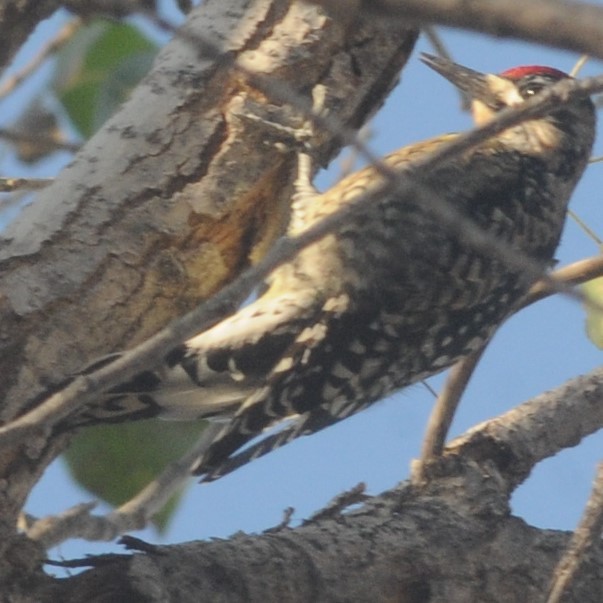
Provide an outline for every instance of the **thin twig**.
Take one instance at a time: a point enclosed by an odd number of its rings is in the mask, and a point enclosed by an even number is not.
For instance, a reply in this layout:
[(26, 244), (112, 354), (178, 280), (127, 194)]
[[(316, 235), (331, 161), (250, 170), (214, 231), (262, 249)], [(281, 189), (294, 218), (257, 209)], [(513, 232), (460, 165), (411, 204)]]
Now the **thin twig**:
[(579, 524), (572, 537), (565, 553), (555, 568), (551, 585), (546, 603), (560, 603), (562, 599), (571, 593), (571, 588), (580, 570), (585, 564), (588, 550), (592, 548), (594, 544), (599, 542), (603, 531), (603, 462), (598, 464), (592, 491)]
[(427, 25), (422, 28), (436, 55), (449, 61), (453, 61), (452, 55), (448, 50), (441, 37), (435, 27), (431, 25)]
[(63, 140), (56, 136), (48, 135), (44, 135), (36, 133), (24, 132), (16, 130), (9, 130), (4, 128), (0, 128), (0, 138), (15, 144), (21, 143), (34, 144), (40, 145), (46, 149), (63, 150), (73, 153), (77, 152), (81, 147), (80, 143)]
[(361, 482), (350, 489), (343, 492), (334, 497), (326, 506), (313, 514), (301, 524), (306, 525), (328, 518), (338, 517), (347, 507), (364, 502), (369, 498), (366, 494), (366, 484)]
[(570, 74), (573, 77), (577, 77), (579, 73), (588, 61), (590, 57), (586, 54), (582, 54), (571, 69)]
[(421, 383), (433, 397), (435, 400), (438, 396), (438, 394), (436, 390), (431, 386), (429, 382), (426, 379), (421, 381)]
[(438, 397), (430, 415), (422, 445), (420, 457), (418, 463), (413, 464), (412, 475), (412, 482), (421, 483), (425, 477), (425, 471), (430, 461), (437, 457), (441, 456), (447, 436), (455, 414), (463, 394), (474, 371), (486, 347), (485, 344), (481, 349), (474, 352), (453, 366), (450, 371), (444, 386)]
[(156, 512), (162, 509), (169, 499), (191, 476), (191, 468), (194, 464), (205, 452), (216, 436), (224, 427), (218, 422), (208, 422), (197, 443), (184, 455), (178, 460), (172, 463), (156, 478), (137, 495), (110, 514), (109, 519), (117, 523), (125, 521), (130, 517), (140, 517), (147, 519)]
[(382, 181), (295, 237), (283, 237), (276, 242), (269, 253), (255, 266), (248, 269), (238, 278), (197, 308), (111, 363), (87, 375), (82, 375), (34, 409), (0, 429), (0, 447), (17, 444), (31, 435), (53, 426), (76, 410), (93, 401), (95, 396), (160, 363), (166, 351), (204, 330), (230, 312), (234, 311), (261, 281), (277, 267), (290, 260), (304, 248), (339, 228), (364, 204), (395, 192), (400, 196), (412, 196), (417, 203), (433, 212), (451, 231), (476, 250), (498, 260), (536, 280), (541, 278), (552, 291), (561, 292), (582, 302), (587, 303), (583, 296), (566, 285), (543, 273), (539, 264), (495, 238), (464, 217), (449, 203), (432, 195), (422, 182), (421, 173), (434, 169), (459, 153), (466, 151), (511, 126), (542, 114), (570, 98), (603, 89), (603, 76), (580, 81), (570, 80), (561, 82), (520, 106), (504, 110), (487, 124), (462, 134), (427, 157), (412, 163), (402, 171), (396, 171), (381, 161), (375, 162), (375, 168), (383, 177)]
[[(599, 255), (581, 260), (559, 269), (552, 273), (552, 277), (555, 281), (564, 283), (569, 286), (581, 284), (598, 277), (603, 276), (603, 255)], [(524, 299), (520, 308), (524, 308), (540, 300), (555, 294), (556, 290), (552, 289), (547, 281), (541, 280), (534, 284)]]
[[(487, 343), (483, 348), (455, 364), (450, 371), (445, 385), (437, 399), (428, 422), (419, 460), (413, 464), (412, 473), (412, 480), (416, 483), (421, 483), (425, 478), (425, 471), (429, 461), (441, 455), (450, 427), (464, 391), (486, 348)], [(555, 280), (574, 285), (583, 283), (603, 275), (603, 256), (596, 256), (572, 264), (556, 271), (552, 275)], [(534, 285), (528, 293), (521, 306), (523, 308), (555, 293), (541, 280)]]
[(34, 521), (26, 530), (27, 535), (34, 540), (45, 542), (45, 540), (54, 544), (58, 544), (67, 538), (60, 537), (64, 534), (70, 534), (74, 532), (78, 533), (78, 526), (89, 517), (92, 510), (96, 505), (95, 501), (76, 505), (68, 509), (57, 515), (45, 517)]
[(0, 178), (0, 192), (3, 193), (33, 190), (38, 190), (48, 187), (55, 179), (24, 178)]
[(272, 527), (265, 530), (264, 531), (265, 534), (277, 533), (282, 531), (290, 526), (291, 519), (295, 511), (294, 507), (289, 506), (283, 510), (283, 516), (281, 520), (277, 525)]
[(33, 58), (22, 68), (17, 72), (9, 76), (5, 80), (0, 86), (0, 99), (6, 96), (10, 93), (22, 82), (41, 66), (50, 55), (58, 50), (71, 39), (76, 32), (82, 25), (81, 19), (75, 18), (65, 24), (49, 42), (43, 46)]
[(208, 423), (195, 446), (177, 461), (171, 463), (150, 483), (134, 497), (106, 516), (90, 515), (94, 503), (85, 503), (56, 516), (47, 517), (34, 522), (27, 531), (28, 537), (42, 544), (48, 549), (70, 538), (81, 538), (93, 541), (111, 540), (128, 531), (144, 529), (148, 522), (191, 477), (191, 468), (196, 460), (204, 453), (222, 427), (219, 423)]
[[(586, 78), (582, 80), (563, 80), (548, 88), (520, 105), (502, 110), (490, 121), (459, 136), (422, 159), (412, 162), (403, 170), (397, 171), (373, 154), (360, 138), (355, 130), (347, 127), (332, 114), (314, 112), (311, 100), (294, 92), (289, 85), (273, 78), (268, 78), (247, 68), (221, 52), (220, 46), (204, 36), (176, 27), (152, 12), (148, 16), (160, 28), (181, 36), (195, 46), (203, 56), (226, 62), (246, 77), (248, 81), (274, 101), (287, 103), (299, 110), (319, 129), (324, 128), (355, 148), (374, 168), (384, 179), (380, 185), (374, 186), (368, 194), (363, 195), (325, 220), (335, 222), (342, 220), (367, 198), (373, 198), (397, 192), (401, 195), (410, 193), (411, 186), (415, 187), (414, 194), (418, 195), (416, 180), (411, 183), (403, 180), (424, 170), (426, 174), (430, 170), (507, 129), (528, 120), (540, 117), (576, 97), (587, 96), (603, 90), (603, 76)], [(517, 268), (535, 280), (543, 278), (557, 291), (566, 294), (583, 303), (591, 303), (582, 294), (555, 282), (543, 272), (541, 266), (523, 253), (510, 249), (506, 243), (493, 238), (484, 230), (463, 215), (452, 204), (432, 196), (426, 201), (428, 209), (445, 224), (455, 234), (459, 235), (468, 245), (490, 257), (501, 260), (510, 267)]]
[(603, 247), (603, 242), (599, 236), (576, 214), (573, 210), (569, 209), (568, 214), (588, 237), (597, 244), (600, 249)]
[[(359, 158), (359, 154), (357, 150), (354, 146), (350, 146), (345, 154), (339, 162), (339, 172), (336, 178), (336, 181), (341, 180), (352, 173)], [(373, 136), (372, 128), (370, 123), (363, 126), (358, 132), (358, 138), (366, 145)]]

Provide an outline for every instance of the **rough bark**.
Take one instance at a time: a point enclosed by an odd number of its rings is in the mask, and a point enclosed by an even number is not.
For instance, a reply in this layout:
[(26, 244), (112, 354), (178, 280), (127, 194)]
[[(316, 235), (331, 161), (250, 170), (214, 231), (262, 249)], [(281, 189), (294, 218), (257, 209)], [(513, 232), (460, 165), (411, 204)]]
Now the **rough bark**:
[[(107, 352), (124, 349), (146, 337), (211, 294), (236, 275), (280, 234), (287, 217), (291, 183), (295, 174), (295, 152), (279, 150), (268, 127), (245, 118), (247, 113), (265, 115), (269, 108), (291, 115), (282, 99), (272, 100), (260, 81), (278, 82), (310, 103), (314, 86), (321, 85), (326, 92), (324, 106), (348, 127), (358, 128), (381, 104), (397, 80), (417, 36), (416, 30), (363, 20), (336, 23), (314, 6), (281, 0), (210, 0), (191, 13), (183, 32), (162, 49), (151, 72), (119, 111), (85, 146), (70, 164), (0, 236), (0, 418), (5, 422), (21, 413), (38, 392)], [(5, 554), (23, 543), (12, 536), (18, 511), (45, 467), (66, 444), (66, 438), (49, 437), (43, 430), (25, 446), (0, 452), (0, 496), (2, 579), (12, 573), (15, 556)], [(315, 141), (317, 159), (327, 162), (342, 144), (332, 133), (322, 131)], [(41, 555), (26, 554), (27, 571), (19, 564), (19, 575), (34, 573)], [(220, 47), (219, 56), (208, 56), (205, 41)], [(248, 74), (233, 67), (236, 61)], [(292, 122), (300, 124), (302, 112)]]
[[(510, 514), (509, 501), (516, 486), (524, 480), (537, 462), (576, 442), (602, 426), (603, 368), (538, 397), (482, 425), (451, 443), (443, 456), (426, 468), (427, 479), (421, 483), (405, 484), (370, 500), (357, 510), (336, 509), (295, 529), (279, 529), (256, 536), (239, 534), (227, 540), (155, 547), (129, 557), (116, 555), (91, 560), (99, 566), (80, 576), (42, 588), (43, 601), (63, 600), (72, 602), (109, 600), (148, 601), (276, 602), (395, 601), (406, 603), (460, 603), (482, 601), (506, 603), (543, 601), (558, 561), (568, 545), (571, 533), (537, 529)], [(596, 539), (566, 600), (597, 603), (603, 599), (603, 545)], [(99, 584), (107, 584), (99, 598)]]
[[(284, 82), (305, 99), (318, 82), (327, 88), (327, 105), (343, 123), (358, 127), (384, 101), (412, 47), (416, 34), (363, 23), (345, 29), (302, 3), (234, 2), (206, 4), (190, 16), (186, 36), (175, 39), (160, 55), (153, 70), (122, 110), (88, 143), (71, 164), (3, 234), (0, 244), (2, 343), (0, 369), (8, 378), (2, 382), (2, 418), (9, 419), (45, 384), (81, 367), (86, 361), (139, 340), (210, 294), (230, 278), (282, 230), (293, 171), (293, 153), (280, 153), (274, 146), (263, 144), (270, 132), (235, 115), (252, 110), (251, 104), (271, 102), (230, 65), (235, 58), (252, 70)], [(202, 59), (194, 43), (193, 35), (220, 39), (223, 61)], [(332, 135), (323, 135), (318, 155), (325, 160), (339, 147)]]
[[(470, 508), (459, 514), (458, 498), (449, 506), (440, 498), (417, 496), (405, 501), (405, 491), (396, 491), (366, 506), (362, 511), (327, 520), (297, 530), (254, 536), (239, 535), (225, 542), (203, 543), (159, 547), (155, 552), (135, 555), (130, 559), (122, 557), (47, 591), (42, 601), (105, 601), (258, 602), (396, 601), (402, 603), (466, 603), (478, 601), (517, 603), (541, 600), (560, 554), (568, 542), (569, 534), (533, 528), (517, 518)], [(592, 568), (572, 595), (572, 601), (599, 603), (603, 594), (603, 547), (599, 546), (592, 557)], [(99, 584), (105, 584), (105, 592), (99, 597)]]

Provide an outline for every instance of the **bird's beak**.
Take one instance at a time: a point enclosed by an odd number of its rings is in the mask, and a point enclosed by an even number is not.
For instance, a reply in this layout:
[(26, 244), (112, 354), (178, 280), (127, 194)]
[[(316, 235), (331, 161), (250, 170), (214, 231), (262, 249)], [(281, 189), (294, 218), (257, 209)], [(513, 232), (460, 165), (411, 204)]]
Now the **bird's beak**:
[(506, 91), (510, 86), (510, 82), (501, 77), (489, 74), (484, 74), (439, 57), (422, 52), (421, 60), (426, 64), (448, 80), (473, 101), (480, 101), (495, 112), (507, 104), (501, 97), (501, 92)]

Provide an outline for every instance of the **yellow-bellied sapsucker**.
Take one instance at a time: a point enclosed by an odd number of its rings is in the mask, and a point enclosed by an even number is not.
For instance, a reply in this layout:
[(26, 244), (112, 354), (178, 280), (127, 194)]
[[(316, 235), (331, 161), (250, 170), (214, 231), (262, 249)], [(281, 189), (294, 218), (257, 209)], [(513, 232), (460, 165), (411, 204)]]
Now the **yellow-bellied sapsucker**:
[[(561, 236), (568, 200), (587, 163), (594, 139), (595, 111), (590, 98), (579, 98), (556, 108), (548, 114), (513, 127), (420, 175), (421, 198), (395, 191), (375, 197), (362, 205), (339, 229), (301, 251), (294, 260), (276, 269), (269, 278), (267, 290), (259, 299), (167, 354), (164, 368), (143, 374), (116, 390), (110, 400), (88, 410), (91, 421), (119, 419), (126, 415), (221, 418), (226, 424), (196, 467), (196, 473), (215, 475), (301, 435), (311, 433), (355, 413), (389, 393), (438, 372), (482, 346), (502, 321), (515, 310), (534, 279), (492, 255), (480, 254), (428, 210), (429, 196), (444, 200), (487, 233), (547, 269)], [(551, 68), (536, 66), (513, 68), (499, 75), (483, 74), (428, 55), (424, 61), (471, 97), (475, 121), (483, 123), (499, 110), (520, 103), (568, 75)], [(295, 235), (383, 182), (383, 176), (372, 166), (344, 179), (325, 193), (298, 202), (289, 232)], [(456, 137), (450, 134), (405, 147), (383, 159), (390, 168), (399, 171)], [(273, 424), (292, 417), (285, 429), (235, 457), (237, 450)], [(135, 391), (138, 397), (119, 393)]]

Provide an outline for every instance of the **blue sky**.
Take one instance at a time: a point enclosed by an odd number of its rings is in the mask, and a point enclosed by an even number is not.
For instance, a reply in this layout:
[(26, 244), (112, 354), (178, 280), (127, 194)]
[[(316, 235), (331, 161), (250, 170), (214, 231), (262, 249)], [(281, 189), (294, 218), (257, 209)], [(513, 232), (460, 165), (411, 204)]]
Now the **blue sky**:
[[(202, 487), (193, 483), (163, 540), (150, 530), (135, 535), (151, 541), (176, 542), (213, 536), (225, 537), (239, 530), (255, 532), (278, 524), (286, 507), (294, 506), (293, 525), (329, 501), (332, 497), (362, 481), (367, 483), (369, 493), (376, 494), (408, 477), (409, 462), (417, 456), (433, 396), (419, 384), (402, 391), (353, 418), (310, 438), (303, 438), (217, 482)], [(575, 301), (558, 297), (537, 304), (511, 319), (500, 330), (477, 371), (464, 398), (453, 427), (453, 436), (581, 373), (585, 373), (601, 363), (602, 353), (585, 338), (583, 309)], [(371, 149), (381, 154), (433, 135), (469, 128), (470, 118), (460, 111), (458, 96), (447, 82), (417, 60), (419, 51), (433, 51), (425, 38), (421, 38), (399, 85), (372, 123)], [(538, 465), (530, 479), (518, 489), (512, 501), (514, 513), (539, 527), (573, 529), (587, 498), (603, 444), (603, 434), (595, 434), (580, 445)], [(474, 34), (442, 29), (440, 33), (456, 61), (478, 70), (497, 72), (519, 64), (546, 64), (569, 72), (578, 56), (529, 44), (497, 40)], [(26, 510), (40, 517), (90, 499), (90, 495), (72, 483), (60, 460), (53, 464), (32, 494)], [(590, 166), (570, 205), (596, 233), (603, 236), (603, 215), (599, 206), (603, 180), (603, 163)], [(570, 219), (557, 255), (562, 265), (598, 253), (595, 246)], [(67, 157), (56, 156), (32, 170), (18, 164), (7, 151), (0, 156), (3, 176), (52, 176)], [(69, 541), (53, 553), (71, 557), (97, 552), (120, 550), (117, 545)], [(18, 60), (22, 62), (61, 20), (56, 18), (40, 28)], [(24, 102), (3, 102), (1, 126), (8, 126)], [(318, 186), (325, 189), (338, 171), (337, 161), (329, 172), (319, 175)], [(15, 96), (18, 100), (31, 93), (44, 77), (44, 71)], [(589, 61), (582, 74), (599, 74), (602, 66), (599, 61)], [(603, 144), (597, 141), (594, 155), (603, 155)], [(442, 384), (442, 376), (430, 381), (436, 389)]]

